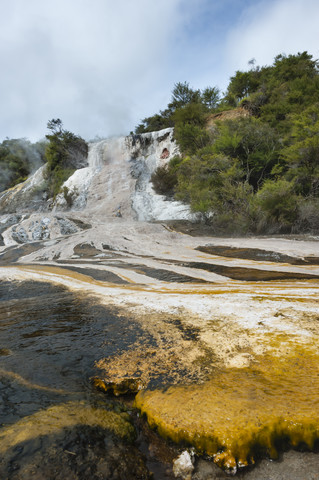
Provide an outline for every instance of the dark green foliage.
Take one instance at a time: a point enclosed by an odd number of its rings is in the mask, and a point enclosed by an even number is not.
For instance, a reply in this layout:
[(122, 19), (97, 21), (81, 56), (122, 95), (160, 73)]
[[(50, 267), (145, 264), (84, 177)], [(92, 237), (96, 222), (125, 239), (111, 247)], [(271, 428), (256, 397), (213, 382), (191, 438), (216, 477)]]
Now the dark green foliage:
[(88, 147), (86, 143), (83, 139), (64, 129), (60, 119), (52, 119), (47, 125), (50, 132), (46, 137), (47, 141), (43, 141), (32, 144), (27, 139), (6, 139), (0, 145), (0, 191), (7, 189), (27, 179), (30, 174), (46, 162), (47, 162), (46, 177), (49, 195), (54, 196), (58, 193), (63, 182), (73, 173), (75, 169), (85, 165), (87, 155)]
[(45, 146), (44, 142), (40, 142), (33, 144), (25, 139), (5, 139), (0, 145), (0, 191), (2, 191), (12, 187), (17, 184), (26, 180), (29, 175), (44, 163), (44, 154)]
[(151, 175), (151, 181), (153, 185), (154, 190), (159, 194), (164, 195), (168, 197), (172, 197), (175, 192), (175, 188), (177, 184), (177, 171), (182, 158), (178, 157), (173, 157), (169, 163), (157, 168), (155, 172)]
[(194, 154), (198, 149), (203, 147), (208, 144), (209, 140), (209, 135), (205, 128), (196, 125), (190, 124), (184, 124), (176, 126), (175, 133), (176, 139), (180, 145), (181, 151), (185, 154)]
[(73, 202), (72, 195), (70, 194), (69, 190), (65, 185), (62, 189), (62, 191), (64, 198), (66, 201), (67, 205), (69, 208), (71, 207)]
[(267, 103), (269, 98), (269, 95), (264, 88), (261, 88), (260, 90), (253, 93), (248, 97), (247, 97), (241, 101), (239, 105), (249, 112), (249, 113), (255, 117), (259, 117), (261, 113), (261, 107)]
[(175, 128), (175, 136), (178, 143), (183, 154), (192, 154), (201, 148), (208, 144), (210, 137), (205, 127), (206, 119), (206, 113), (202, 103), (190, 103), (176, 110), (174, 114)]
[(186, 82), (182, 83), (180, 82), (175, 84), (172, 93), (172, 97), (171, 102), (168, 106), (171, 110), (175, 111), (176, 109), (184, 107), (191, 103), (199, 103), (201, 98), (201, 94), (200, 90), (194, 90), (190, 88), (189, 83)]
[(166, 110), (159, 113), (161, 114), (156, 114), (150, 117), (143, 119), (141, 123), (135, 128), (135, 134), (139, 134), (144, 133), (161, 130), (173, 126), (173, 121), (171, 117), (171, 111)]
[(175, 126), (183, 125), (188, 124), (197, 126), (204, 127), (206, 122), (206, 113), (204, 108), (201, 103), (190, 103), (186, 105), (177, 109), (174, 113), (174, 122)]
[[(174, 85), (171, 101), (165, 110), (150, 117), (143, 119), (141, 123), (136, 127), (135, 132), (137, 134), (160, 130), (166, 128), (176, 126), (176, 121), (178, 121), (178, 112), (191, 105), (195, 108), (198, 107), (202, 113), (207, 113), (217, 108), (220, 100), (220, 90), (216, 87), (206, 87), (203, 91), (192, 89), (187, 82), (179, 82)], [(203, 126), (205, 122), (201, 122)]]
[(315, 234), (319, 232), (319, 198), (299, 198), (298, 207), (298, 211), (297, 218), (294, 224), (293, 230), (297, 232), (310, 232)]
[(286, 177), (290, 180), (294, 182), (296, 190), (299, 194), (308, 197), (319, 197), (319, 104), (315, 104), (306, 109), (301, 113), (291, 117), (292, 127), (291, 135), (289, 139), (289, 145), (282, 150), (282, 155), (287, 164), (287, 170)]
[(244, 173), (241, 168), (239, 162), (226, 156), (215, 154), (211, 147), (207, 147), (197, 152), (197, 156), (186, 157), (178, 170), (178, 184), (176, 198), (183, 201), (190, 203), (191, 209), (195, 212), (200, 212), (205, 220), (210, 223), (218, 231), (223, 224), (226, 231), (233, 231), (235, 224), (238, 231), (242, 232), (247, 230), (249, 211), (249, 201), (252, 193), (252, 189), (247, 183), (243, 182)]
[[(249, 71), (238, 71), (232, 76), (224, 98), (220, 98), (216, 87), (193, 91), (187, 82), (175, 85), (172, 100), (167, 109), (175, 128), (175, 136), (183, 156), (174, 173), (174, 186), (175, 198), (189, 203), (194, 212), (199, 212), (219, 233), (223, 231), (269, 233), (282, 232), (319, 232), (319, 74), (318, 61), (306, 52), (293, 55), (277, 55), (272, 66), (258, 67), (251, 61)], [(227, 110), (239, 107), (249, 112), (250, 116), (214, 122), (208, 130), (206, 125), (211, 111)], [(161, 173), (161, 192), (165, 194), (165, 180), (169, 182), (171, 170), (169, 165)]]
[(290, 233), (297, 218), (299, 197), (295, 193), (293, 184), (284, 179), (276, 180), (267, 180), (262, 187), (257, 193), (254, 199), (253, 204), (256, 209), (256, 214), (257, 222), (256, 227), (257, 231), (270, 231), (286, 233)]
[(220, 90), (216, 87), (207, 87), (202, 91), (201, 96), (201, 103), (209, 110), (214, 110), (218, 106), (220, 99)]
[[(258, 71), (258, 85), (249, 93), (264, 93), (264, 103), (260, 106), (259, 113), (262, 119), (267, 122), (281, 132), (287, 132), (290, 128), (290, 124), (289, 115), (293, 113), (299, 113), (301, 108), (305, 108), (315, 102), (319, 102), (319, 88), (318, 61), (311, 59), (313, 57), (306, 52), (295, 55), (278, 55), (275, 59), (273, 67), (264, 67)], [(250, 74), (254, 76), (256, 72), (251, 70)]]
[(63, 129), (62, 121), (59, 119), (53, 119), (48, 122), (47, 126), (51, 133), (46, 136), (48, 143), (46, 149), (45, 156), (47, 163), (47, 170), (46, 174), (49, 186), (49, 195), (55, 197), (59, 192), (62, 185), (76, 169), (83, 165), (83, 161), (87, 158), (88, 147), (86, 142), (80, 137), (68, 131)]
[(267, 124), (256, 119), (247, 117), (239, 120), (235, 120), (224, 122), (219, 125), (219, 132), (214, 143), (214, 148), (217, 153), (223, 153), (235, 159), (239, 160), (243, 171), (245, 172), (245, 181), (249, 183), (256, 191), (262, 183), (265, 178), (269, 177), (271, 171), (275, 163), (278, 163), (278, 158), (280, 145), (277, 133)]
[(226, 99), (230, 104), (230, 105), (235, 107), (239, 102), (250, 94), (256, 91), (260, 83), (259, 76), (259, 71), (253, 70), (248, 71), (250, 72), (245, 72), (237, 71), (235, 75), (230, 79), (230, 83), (227, 90)]

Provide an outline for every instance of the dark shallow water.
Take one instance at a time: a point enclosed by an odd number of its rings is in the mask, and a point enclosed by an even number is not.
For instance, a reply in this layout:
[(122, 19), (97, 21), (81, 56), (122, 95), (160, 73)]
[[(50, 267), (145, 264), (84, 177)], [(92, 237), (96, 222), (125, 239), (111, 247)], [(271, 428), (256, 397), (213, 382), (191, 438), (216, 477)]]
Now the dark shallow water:
[[(100, 306), (90, 297), (81, 297), (62, 287), (40, 282), (0, 282), (0, 479), (16, 480), (35, 479), (98, 479), (111, 478), (118, 479), (149, 478), (146, 460), (139, 449), (140, 432), (127, 424), (131, 434), (123, 438), (103, 426), (79, 424), (63, 428), (64, 406), (72, 402), (118, 414), (128, 409), (123, 404), (93, 389), (89, 378), (95, 374), (94, 361), (125, 349), (136, 340), (141, 333), (138, 326), (131, 319), (119, 314), (117, 309)], [(57, 407), (56, 422), (62, 426), (58, 430), (54, 424), (52, 431), (36, 433), (37, 414), (49, 410)], [(15, 427), (18, 433), (35, 429), (32, 438), (21, 442), (15, 441), (13, 448), (6, 448), (6, 432)], [(156, 463), (155, 468), (161, 477), (162, 466)], [(25, 421), (29, 422), (26, 428), (19, 426)]]
[[(118, 315), (115, 309), (108, 309), (96, 304), (89, 297), (82, 299), (77, 295), (61, 287), (39, 282), (30, 281), (21, 283), (5, 282), (0, 284), (0, 348), (9, 350), (11, 354), (0, 356), (0, 364), (2, 369), (16, 373), (29, 382), (52, 388), (63, 389), (73, 394), (77, 392), (87, 396), (91, 394), (89, 378), (94, 374), (93, 363), (105, 355), (110, 355), (134, 342), (140, 333), (137, 325), (132, 325), (130, 320)], [(8, 423), (8, 418), (2, 418), (2, 410), (0, 410), (0, 423)]]

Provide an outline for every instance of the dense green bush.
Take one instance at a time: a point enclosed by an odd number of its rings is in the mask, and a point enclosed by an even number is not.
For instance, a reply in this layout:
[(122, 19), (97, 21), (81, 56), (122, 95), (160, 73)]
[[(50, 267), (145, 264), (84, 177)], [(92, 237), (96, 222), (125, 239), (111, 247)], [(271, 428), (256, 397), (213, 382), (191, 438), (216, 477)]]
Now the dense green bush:
[(223, 153), (239, 160), (242, 168), (245, 173), (244, 178), (256, 191), (262, 184), (265, 178), (269, 176), (274, 165), (278, 162), (279, 150), (280, 146), (278, 136), (275, 130), (265, 123), (252, 117), (250, 118), (242, 118), (238, 120), (227, 121), (220, 124), (218, 133), (214, 141), (214, 148), (217, 153)]
[(319, 104), (317, 103), (305, 109), (302, 113), (291, 116), (291, 121), (292, 125), (291, 134), (287, 142), (288, 144), (282, 151), (282, 156), (286, 162), (287, 166), (286, 178), (294, 182), (297, 192), (306, 197), (319, 197)]
[(150, 117), (145, 118), (135, 129), (135, 133), (138, 134), (155, 131), (174, 126), (180, 121), (179, 111), (183, 111), (187, 107), (191, 106), (190, 110), (186, 109), (186, 116), (193, 115), (198, 119), (198, 115), (200, 115), (202, 125), (206, 122), (202, 122), (204, 116), (202, 115), (216, 110), (220, 102), (220, 90), (216, 87), (207, 87), (201, 91), (192, 89), (187, 82), (179, 82), (174, 85), (171, 100), (166, 109)]
[(293, 184), (284, 179), (278, 180), (267, 180), (255, 196), (253, 202), (255, 208), (257, 222), (256, 227), (257, 232), (264, 231), (289, 233), (297, 221), (298, 215), (298, 204), (300, 199), (298, 197), (295, 193)]
[(54, 119), (48, 122), (48, 127), (50, 134), (46, 135), (46, 140), (32, 144), (27, 139), (6, 139), (0, 145), (0, 191), (7, 189), (27, 179), (30, 174), (46, 162), (47, 164), (45, 175), (45, 184), (49, 195), (54, 197), (60, 190), (63, 183), (76, 169), (86, 164), (88, 149), (87, 143), (80, 137), (64, 129), (60, 119)]
[[(295, 55), (277, 55), (272, 66), (257, 67), (251, 62), (252, 68), (246, 72), (237, 71), (231, 79), (224, 98), (220, 98), (218, 88), (206, 89), (206, 93), (211, 95), (211, 101), (205, 97), (204, 91), (190, 89), (187, 83), (175, 85), (172, 100), (165, 112), (170, 112), (170, 118), (175, 128), (175, 136), (181, 151), (182, 159), (177, 166), (172, 177), (170, 167), (162, 167), (160, 192), (166, 194), (165, 182), (172, 182), (167, 191), (176, 193), (174, 197), (190, 204), (192, 210), (199, 213), (219, 232), (226, 231), (269, 233), (282, 232), (319, 232), (319, 74), (318, 61), (306, 52)], [(211, 117), (211, 112), (230, 109), (238, 106), (250, 113), (249, 118), (234, 116), (232, 120), (215, 120), (213, 127), (207, 128), (207, 122)], [(154, 188), (159, 188), (155, 181)]]
[(151, 181), (153, 185), (154, 190), (159, 194), (164, 195), (168, 197), (173, 197), (175, 193), (175, 189), (177, 184), (177, 173), (178, 167), (181, 161), (181, 157), (173, 157), (168, 164), (164, 164), (164, 165), (157, 168), (151, 177)]
[(309, 232), (314, 234), (319, 232), (319, 198), (303, 198), (298, 204), (298, 214), (297, 219), (294, 225), (293, 231), (298, 232)]
[(72, 174), (79, 166), (83, 166), (88, 152), (88, 145), (82, 138), (64, 129), (60, 119), (53, 119), (48, 122), (47, 126), (51, 133), (46, 136), (48, 142), (45, 153), (45, 157), (47, 162), (47, 166), (46, 177), (48, 181), (49, 189), (49, 195), (55, 197), (60, 191), (62, 185)]

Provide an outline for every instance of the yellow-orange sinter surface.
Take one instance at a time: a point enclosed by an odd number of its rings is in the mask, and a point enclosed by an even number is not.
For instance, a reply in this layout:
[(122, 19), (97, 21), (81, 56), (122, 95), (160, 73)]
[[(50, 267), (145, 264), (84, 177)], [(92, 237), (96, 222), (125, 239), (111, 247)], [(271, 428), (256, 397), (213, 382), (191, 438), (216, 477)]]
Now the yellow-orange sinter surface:
[(234, 474), (236, 469), (254, 463), (256, 457), (263, 456), (277, 457), (277, 450), (287, 446), (293, 447), (304, 446), (312, 450), (319, 436), (319, 355), (313, 348), (298, 346), (291, 352), (284, 352), (281, 357), (268, 354), (262, 356), (246, 368), (226, 368), (217, 370), (208, 381), (200, 385), (174, 386), (161, 390), (143, 390), (136, 396), (135, 405), (146, 415), (151, 426), (157, 428), (160, 434), (177, 442), (184, 442), (193, 446), (200, 452), (213, 456), (215, 463)]

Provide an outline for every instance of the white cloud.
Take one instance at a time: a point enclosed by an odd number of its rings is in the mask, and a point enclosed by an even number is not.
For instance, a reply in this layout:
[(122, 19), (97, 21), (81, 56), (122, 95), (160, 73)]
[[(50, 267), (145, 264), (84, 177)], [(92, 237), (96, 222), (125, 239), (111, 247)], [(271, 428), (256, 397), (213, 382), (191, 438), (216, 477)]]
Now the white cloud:
[(272, 65), (275, 56), (282, 53), (289, 54), (295, 54), (299, 52), (307, 51), (317, 59), (319, 52), (319, 32), (318, 28), (319, 4), (317, 0), (277, 0), (275, 1), (262, 1), (242, 12), (241, 17), (235, 27), (229, 34), (225, 52), (227, 68), (232, 74), (238, 69), (248, 69), (248, 60), (255, 58), (259, 66)]
[(0, 107), (0, 141), (5, 137), (27, 137), (34, 140), (45, 136), (47, 120), (58, 117), (62, 119), (66, 128), (88, 138), (129, 132), (144, 117), (166, 107), (174, 82), (187, 81), (196, 88), (217, 85), (224, 89), (235, 70), (247, 68), (247, 62), (254, 56), (259, 65), (270, 64), (278, 53), (295, 53), (307, 50), (316, 57), (319, 46), (316, 21), (319, 17), (319, 5), (316, 0), (222, 0), (161, 0), (157, 2), (150, 0), (56, 0), (52, 2), (40, 0), (12, 0), (1, 3), (0, 30)]
[(2, 7), (0, 23), (0, 61), (3, 69), (0, 78), (0, 102), (2, 113), (0, 123), (0, 136), (33, 136), (45, 131), (45, 124), (51, 117), (61, 117), (67, 127), (87, 137), (125, 132), (141, 119), (136, 117), (136, 110), (144, 115), (145, 107), (142, 91), (146, 91), (145, 98), (151, 97), (150, 92), (157, 89), (169, 64), (170, 50), (177, 32), (181, 30), (191, 8), (184, 10), (180, 7), (185, 0), (163, 0), (159, 2), (116, 0), (57, 0), (51, 3), (40, 0), (13, 0)]

